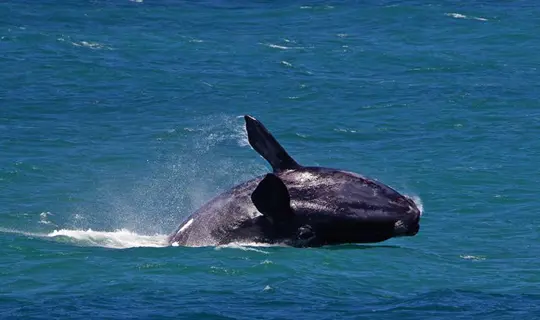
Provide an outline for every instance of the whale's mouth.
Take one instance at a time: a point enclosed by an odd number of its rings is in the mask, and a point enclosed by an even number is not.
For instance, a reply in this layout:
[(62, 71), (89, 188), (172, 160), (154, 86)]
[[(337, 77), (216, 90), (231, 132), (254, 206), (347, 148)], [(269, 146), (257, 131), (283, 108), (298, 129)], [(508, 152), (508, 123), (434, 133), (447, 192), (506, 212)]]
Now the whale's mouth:
[(406, 233), (406, 236), (415, 236), (419, 231), (420, 227), (419, 223), (415, 223), (414, 225), (410, 227)]

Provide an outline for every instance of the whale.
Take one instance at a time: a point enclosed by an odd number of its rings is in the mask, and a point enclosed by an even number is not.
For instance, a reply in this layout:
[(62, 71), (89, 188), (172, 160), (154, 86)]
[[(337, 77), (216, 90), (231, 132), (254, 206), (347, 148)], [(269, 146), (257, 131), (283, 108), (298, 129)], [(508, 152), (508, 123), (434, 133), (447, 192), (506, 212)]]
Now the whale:
[(312, 166), (302, 166), (294, 160), (261, 122), (252, 116), (244, 115), (249, 145), (273, 167), (271, 171), (235, 186), (214, 197), (182, 221), (178, 228), (167, 238), (169, 245), (194, 247), (219, 246), (234, 243), (251, 243), (288, 246), (300, 248), (350, 244), (378, 243), (396, 237), (415, 236), (419, 231), (422, 212), (413, 199), (374, 179), (352, 172), (331, 168)]

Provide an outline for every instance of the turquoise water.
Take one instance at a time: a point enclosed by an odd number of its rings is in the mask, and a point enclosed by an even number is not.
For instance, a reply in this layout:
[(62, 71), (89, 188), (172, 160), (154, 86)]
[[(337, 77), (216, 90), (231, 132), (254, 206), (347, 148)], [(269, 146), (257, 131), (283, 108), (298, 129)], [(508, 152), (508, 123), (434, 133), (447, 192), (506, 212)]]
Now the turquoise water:
[[(210, 1), (194, 2), (146, 0), (142, 2), (116, 1), (13, 1), (0, 3), (0, 318), (48, 318), (323, 319), (527, 319), (540, 318), (540, 254), (537, 192), (540, 173), (539, 45), (540, 10), (534, 1), (495, 2), (347, 1), (343, 2), (255, 1)], [(268, 164), (247, 145), (242, 116), (249, 113), (262, 121), (300, 164), (342, 168), (376, 178), (413, 197), (425, 208), (420, 232), (416, 237), (393, 239), (377, 245), (351, 245), (313, 249), (234, 245), (216, 248), (166, 247), (165, 238), (190, 213), (219, 192), (269, 170)]]

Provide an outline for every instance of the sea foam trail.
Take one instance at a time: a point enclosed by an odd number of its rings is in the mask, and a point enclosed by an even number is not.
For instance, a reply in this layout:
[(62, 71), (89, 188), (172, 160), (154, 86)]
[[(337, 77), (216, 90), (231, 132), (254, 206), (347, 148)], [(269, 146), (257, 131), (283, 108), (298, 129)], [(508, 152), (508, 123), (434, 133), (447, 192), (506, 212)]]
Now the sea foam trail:
[(167, 235), (141, 235), (130, 231), (126, 229), (120, 229), (112, 232), (102, 231), (95, 231), (91, 229), (85, 230), (78, 230), (62, 229), (60, 230), (56, 230), (50, 233), (46, 234), (46, 237), (52, 238), (65, 237), (72, 239), (85, 245), (119, 249), (138, 247), (165, 247), (169, 245), (167, 241)]
[(120, 229), (112, 232), (104, 231), (95, 231), (91, 229), (85, 230), (78, 230), (62, 229), (47, 233), (28, 232), (19, 230), (4, 228), (0, 228), (0, 232), (5, 233), (17, 234), (29, 237), (57, 239), (66, 238), (73, 243), (86, 246), (93, 246), (120, 249), (139, 247), (164, 247), (169, 246), (167, 239), (168, 236), (159, 234), (155, 235), (141, 235), (130, 231), (126, 229)]
[[(84, 230), (70, 229), (65, 229), (55, 230), (49, 233), (42, 233), (28, 232), (12, 229), (0, 228), (0, 232), (5, 233), (9, 233), (22, 235), (30, 237), (56, 239), (66, 239), (70, 242), (78, 245), (110, 248), (117, 249), (122, 249), (142, 247), (153, 247), (155, 248), (166, 247), (170, 245), (167, 240), (168, 235), (156, 234), (158, 235), (141, 235), (130, 231), (126, 229), (121, 229), (114, 231), (95, 231), (91, 229)], [(227, 249), (237, 249), (245, 251), (254, 251), (267, 254), (268, 252), (255, 248), (258, 247), (278, 247), (284, 245), (278, 244), (270, 244), (249, 242), (251, 243), (232, 243), (215, 247), (216, 250)]]

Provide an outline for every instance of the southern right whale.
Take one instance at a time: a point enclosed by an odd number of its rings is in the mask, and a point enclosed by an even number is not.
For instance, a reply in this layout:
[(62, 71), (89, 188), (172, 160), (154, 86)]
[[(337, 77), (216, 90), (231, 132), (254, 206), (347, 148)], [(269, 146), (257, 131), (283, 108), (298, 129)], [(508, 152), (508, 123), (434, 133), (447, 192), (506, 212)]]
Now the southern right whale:
[(232, 242), (282, 244), (297, 247), (311, 247), (352, 243), (372, 243), (384, 241), (393, 237), (412, 236), (418, 234), (421, 212), (413, 200), (382, 183), (355, 173), (335, 169), (319, 167), (304, 167), (297, 163), (258, 120), (246, 114), (245, 119), (249, 143), (272, 166), (273, 172), (253, 179), (236, 186), (211, 200), (200, 208), (185, 220), (168, 238), (170, 245), (191, 246), (211, 246), (227, 244)]

